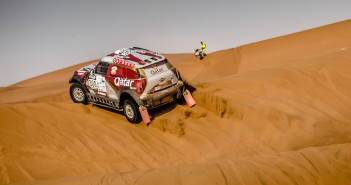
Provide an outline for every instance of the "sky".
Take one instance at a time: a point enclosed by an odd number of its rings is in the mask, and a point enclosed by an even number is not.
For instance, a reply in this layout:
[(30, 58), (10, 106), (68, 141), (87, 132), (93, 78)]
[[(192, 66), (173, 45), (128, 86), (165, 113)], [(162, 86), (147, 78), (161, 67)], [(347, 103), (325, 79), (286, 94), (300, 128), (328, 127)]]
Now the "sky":
[(131, 0), (0, 0), (0, 86), (4, 87), (26, 79), (59, 69), (102, 57), (120, 48), (136, 46), (145, 48), (162, 53), (191, 53), (193, 49), (200, 47), (200, 41), (205, 41), (208, 53), (231, 48), (333, 23), (346, 20), (351, 18), (351, 0), (345, 0), (229, 0), (225, 1), (219, 0), (143, 0), (137, 1)]

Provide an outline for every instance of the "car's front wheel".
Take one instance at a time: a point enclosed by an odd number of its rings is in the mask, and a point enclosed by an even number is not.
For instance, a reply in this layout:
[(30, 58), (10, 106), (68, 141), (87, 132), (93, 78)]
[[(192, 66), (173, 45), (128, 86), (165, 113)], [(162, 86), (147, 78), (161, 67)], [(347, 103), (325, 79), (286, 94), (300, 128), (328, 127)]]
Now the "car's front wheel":
[(88, 99), (85, 91), (81, 85), (77, 83), (73, 83), (70, 88), (70, 96), (72, 100), (76, 103), (79, 103), (88, 104)]
[(123, 103), (123, 112), (128, 121), (132, 123), (139, 123), (141, 120), (141, 116), (137, 105), (133, 100), (129, 98), (130, 99), (126, 99)]

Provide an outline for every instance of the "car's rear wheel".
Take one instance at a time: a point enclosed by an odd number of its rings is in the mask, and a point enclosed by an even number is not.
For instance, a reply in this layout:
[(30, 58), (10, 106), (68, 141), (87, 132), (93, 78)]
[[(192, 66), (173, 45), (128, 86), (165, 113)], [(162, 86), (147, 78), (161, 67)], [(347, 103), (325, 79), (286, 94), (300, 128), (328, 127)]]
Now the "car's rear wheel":
[(141, 117), (140, 113), (138, 109), (138, 105), (130, 98), (128, 99), (126, 99), (123, 103), (123, 112), (128, 121), (132, 123), (139, 123), (141, 121)]
[(72, 100), (76, 103), (79, 103), (88, 104), (88, 99), (85, 91), (81, 85), (77, 83), (73, 83), (70, 88), (70, 96)]

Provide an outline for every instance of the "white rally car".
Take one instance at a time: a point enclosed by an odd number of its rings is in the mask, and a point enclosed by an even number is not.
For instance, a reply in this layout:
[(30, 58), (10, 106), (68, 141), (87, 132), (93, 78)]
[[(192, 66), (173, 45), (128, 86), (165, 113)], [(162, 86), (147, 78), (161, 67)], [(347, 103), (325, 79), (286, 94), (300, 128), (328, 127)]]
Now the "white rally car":
[[(70, 96), (74, 102), (87, 104), (90, 102), (99, 105), (119, 110), (123, 110), (125, 116), (130, 122), (135, 123), (140, 122), (142, 118), (146, 124), (150, 122), (148, 115), (147, 109), (153, 108), (171, 102), (176, 99), (180, 99), (185, 92), (185, 99), (188, 101), (189, 92), (184, 90), (184, 85), (179, 72), (163, 55), (143, 48), (134, 47), (132, 48), (124, 48), (116, 51), (103, 58), (98, 62), (84, 67), (74, 72), (73, 76), (69, 82), (72, 83), (70, 90)], [(193, 106), (196, 102), (188, 103), (189, 106)]]

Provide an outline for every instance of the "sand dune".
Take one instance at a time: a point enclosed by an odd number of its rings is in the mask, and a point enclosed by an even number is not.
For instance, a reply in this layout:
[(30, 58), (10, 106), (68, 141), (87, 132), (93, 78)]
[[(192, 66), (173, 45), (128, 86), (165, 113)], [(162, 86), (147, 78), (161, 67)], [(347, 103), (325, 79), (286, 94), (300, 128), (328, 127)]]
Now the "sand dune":
[(327, 147), (313, 148), (309, 148), (297, 151), (283, 152), (278, 156), (274, 155), (263, 155), (247, 157), (242, 157), (230, 158), (212, 163), (204, 163), (193, 165), (182, 165), (142, 171), (136, 171), (128, 173), (107, 173), (103, 175), (68, 178), (59, 179), (45, 182), (33, 182), (31, 183), (39, 185), (54, 184), (65, 184), (69, 185), (80, 184), (116, 184), (120, 185), (137, 184), (182, 184), (186, 185), (201, 184), (270, 184), (274, 185), (287, 184), (349, 184), (351, 174), (348, 161), (351, 156), (349, 150), (351, 144), (340, 144)]
[(0, 99), (0, 103), (13, 103), (18, 102), (31, 101), (34, 99), (41, 98), (47, 96), (51, 96), (56, 95), (60, 93), (66, 93), (70, 85), (67, 83), (75, 70), (87, 65), (90, 63), (96, 62), (97, 60), (86, 62), (66, 68), (32, 78), (12, 85), (4, 88), (0, 90), (1, 94)]
[(191, 109), (182, 104), (171, 104), (151, 112), (154, 121), (148, 126), (141, 124), (129, 124), (121, 113), (114, 112), (89, 105), (74, 104), (70, 99), (68, 93), (68, 81), (73, 71), (86, 63), (60, 70), (30, 79), (11, 86), (0, 89), (0, 184), (79, 184), (223, 184), (351, 184), (351, 177), (351, 35), (351, 20), (341, 22), (306, 31), (209, 54), (202, 62), (188, 54), (167, 54), (167, 58), (180, 69), (183, 77), (191, 87), (198, 105)]

